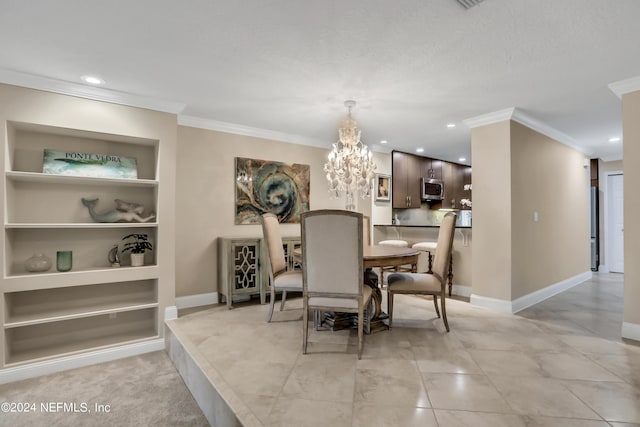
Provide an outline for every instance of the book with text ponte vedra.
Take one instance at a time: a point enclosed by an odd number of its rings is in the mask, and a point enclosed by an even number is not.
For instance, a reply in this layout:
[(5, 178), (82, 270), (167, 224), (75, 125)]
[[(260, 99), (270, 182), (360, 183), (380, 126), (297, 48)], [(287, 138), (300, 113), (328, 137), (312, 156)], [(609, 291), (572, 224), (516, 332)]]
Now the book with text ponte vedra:
[(89, 177), (137, 179), (137, 162), (135, 158), (106, 154), (84, 153), (72, 151), (63, 151), (44, 149), (43, 173), (63, 175), (68, 175)]

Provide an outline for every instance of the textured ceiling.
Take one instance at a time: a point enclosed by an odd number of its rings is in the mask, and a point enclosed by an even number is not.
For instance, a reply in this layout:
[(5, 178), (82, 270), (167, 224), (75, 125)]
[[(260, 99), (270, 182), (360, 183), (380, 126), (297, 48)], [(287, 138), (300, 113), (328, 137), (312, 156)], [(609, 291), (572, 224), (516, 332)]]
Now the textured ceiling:
[[(380, 151), (379, 140), (389, 140), (388, 149), (414, 150), (424, 146), (424, 154), (455, 161), (470, 156), (469, 130), (461, 120), (512, 106), (567, 135), (589, 154), (610, 159), (621, 158), (621, 144), (608, 143), (610, 136), (621, 136), (621, 101), (606, 87), (610, 83), (640, 75), (640, 0), (487, 0), (466, 11), (456, 0), (193, 0), (187, 1), (159, 0), (113, 1), (77, 0), (51, 1), (40, 0), (18, 1), (0, 0), (0, 69), (78, 83), (80, 75), (95, 74), (106, 80), (106, 89), (184, 103), (182, 114), (296, 135), (329, 143), (336, 139), (338, 122), (345, 113), (342, 101), (353, 98), (359, 103), (353, 112), (363, 132), (363, 142)], [(452, 121), (458, 125), (452, 130), (445, 126)]]

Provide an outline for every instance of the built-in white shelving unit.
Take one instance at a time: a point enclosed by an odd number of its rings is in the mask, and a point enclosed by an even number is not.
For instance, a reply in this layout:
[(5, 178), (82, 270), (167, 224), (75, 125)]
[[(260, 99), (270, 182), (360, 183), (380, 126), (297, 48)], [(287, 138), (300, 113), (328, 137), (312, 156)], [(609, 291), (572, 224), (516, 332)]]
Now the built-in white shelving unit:
[[(163, 308), (159, 291), (161, 270), (158, 260), (161, 213), (157, 199), (160, 191), (159, 168), (159, 140), (34, 123), (6, 121), (6, 138), (4, 146), (4, 231), (2, 265), (2, 342), (1, 367), (6, 368), (68, 355), (157, 339), (162, 336), (160, 312)], [(139, 179), (125, 179), (55, 175), (42, 173), (44, 149), (136, 157)], [(152, 222), (97, 223), (93, 221), (86, 208), (81, 202), (81, 198), (98, 199), (96, 211), (100, 213), (114, 209), (114, 198), (145, 205), (145, 216), (151, 211), (157, 215)], [(128, 254), (121, 254), (121, 268), (111, 267), (107, 257), (109, 250), (116, 244), (122, 249), (122, 237), (132, 233), (146, 233), (155, 250), (145, 253), (145, 267), (131, 267)], [(52, 260), (52, 268), (45, 272), (32, 273), (25, 270), (23, 262), (35, 253), (42, 253)], [(73, 254), (73, 269), (67, 272), (56, 271), (56, 251), (71, 250)]]

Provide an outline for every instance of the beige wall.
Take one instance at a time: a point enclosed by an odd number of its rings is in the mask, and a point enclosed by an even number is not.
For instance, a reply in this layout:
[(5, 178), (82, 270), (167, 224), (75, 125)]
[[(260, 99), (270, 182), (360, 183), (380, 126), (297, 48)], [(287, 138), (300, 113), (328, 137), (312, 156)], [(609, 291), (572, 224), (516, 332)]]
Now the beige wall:
[[(628, 167), (624, 172), (624, 254), (625, 260), (624, 267), (625, 271), (624, 278), (624, 322), (635, 325), (636, 330), (640, 328), (640, 311), (638, 307), (640, 299), (640, 247), (637, 243), (640, 239), (640, 223), (637, 218), (640, 207), (640, 194), (637, 190), (640, 186), (640, 167)], [(640, 90), (623, 96), (622, 100), (623, 112), (623, 138), (624, 142), (623, 151), (624, 162), (628, 165), (640, 165)]]
[(480, 296), (511, 301), (511, 266), (512, 262), (511, 245), (511, 184), (510, 125), (509, 121), (497, 123), (472, 129), (471, 134), (473, 201), (472, 279), (473, 293)]
[[(178, 126), (176, 214), (176, 297), (206, 293), (217, 292), (217, 255), (216, 238), (221, 237), (233, 237), (262, 236), (260, 225), (234, 225), (234, 203), (235, 195), (234, 178), (235, 156), (292, 163), (310, 164), (310, 209), (332, 208), (344, 209), (344, 199), (332, 199), (328, 192), (323, 168), (329, 148), (324, 149), (208, 130)], [(299, 224), (283, 224), (282, 228), (284, 236), (300, 236)], [(371, 201), (358, 199), (358, 210), (368, 215), (371, 211)]]
[[(472, 129), (473, 187), (474, 191), (472, 257), (472, 283), (474, 296), (511, 301), (575, 276), (589, 271), (589, 192), (588, 169), (584, 168), (585, 155), (516, 122), (505, 121)], [(533, 221), (534, 212), (538, 212), (538, 222)]]
[(598, 166), (599, 174), (599, 253), (599, 265), (606, 265), (605, 238), (606, 240), (605, 219), (605, 194), (607, 190), (607, 183), (606, 172), (619, 172), (623, 171), (623, 160), (613, 161), (608, 162), (600, 161)]
[[(511, 121), (511, 191), (512, 299), (518, 298), (590, 270), (589, 187), (588, 168), (584, 167), (586, 157), (577, 151), (516, 122)], [(538, 211), (538, 221), (534, 223), (533, 214)]]

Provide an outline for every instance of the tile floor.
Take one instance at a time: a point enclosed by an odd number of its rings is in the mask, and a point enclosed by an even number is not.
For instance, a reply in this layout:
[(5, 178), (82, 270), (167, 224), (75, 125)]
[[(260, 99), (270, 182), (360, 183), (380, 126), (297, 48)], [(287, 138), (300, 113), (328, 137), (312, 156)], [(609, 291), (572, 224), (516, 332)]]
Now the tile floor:
[(445, 333), (441, 320), (436, 318), (431, 301), (411, 296), (397, 296), (393, 329), (365, 336), (362, 361), (356, 358), (356, 331), (311, 332), (308, 355), (301, 354), (301, 299), (291, 299), (283, 313), (276, 310), (272, 324), (265, 323), (268, 306), (250, 305), (228, 310), (224, 307), (189, 314), (174, 321), (183, 335), (224, 379), (229, 387), (266, 426), (519, 426), (640, 426), (640, 345), (619, 339), (622, 317), (622, 275), (595, 274), (593, 279), (516, 315), (508, 315), (472, 307), (464, 301), (447, 300), (451, 333)]

